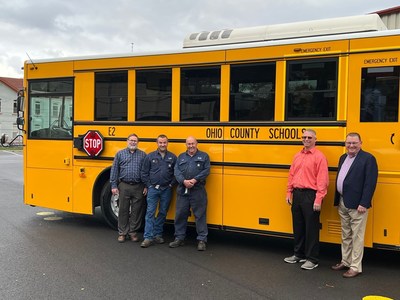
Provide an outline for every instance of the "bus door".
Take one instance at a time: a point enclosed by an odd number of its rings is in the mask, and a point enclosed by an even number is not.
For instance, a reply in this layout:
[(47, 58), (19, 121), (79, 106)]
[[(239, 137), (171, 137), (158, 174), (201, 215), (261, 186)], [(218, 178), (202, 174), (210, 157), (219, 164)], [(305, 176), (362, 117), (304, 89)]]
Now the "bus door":
[(374, 195), (369, 217), (366, 238), (367, 246), (382, 247), (400, 244), (400, 235), (399, 231), (400, 225), (397, 213), (400, 209), (400, 162), (400, 134), (399, 109), (400, 53), (396, 52), (384, 53), (361, 54), (351, 57), (349, 65), (347, 124), (347, 132), (359, 132), (362, 139), (362, 148), (366, 151), (370, 152), (376, 157), (379, 171), (378, 185)]
[(28, 136), (26, 142), (26, 152), (25, 162), (27, 179), (25, 182), (25, 204), (34, 205), (50, 208), (55, 208), (66, 211), (71, 211), (72, 205), (72, 160), (73, 138), (72, 130), (73, 118), (73, 79), (52, 79), (50, 80), (33, 80), (28, 82)]

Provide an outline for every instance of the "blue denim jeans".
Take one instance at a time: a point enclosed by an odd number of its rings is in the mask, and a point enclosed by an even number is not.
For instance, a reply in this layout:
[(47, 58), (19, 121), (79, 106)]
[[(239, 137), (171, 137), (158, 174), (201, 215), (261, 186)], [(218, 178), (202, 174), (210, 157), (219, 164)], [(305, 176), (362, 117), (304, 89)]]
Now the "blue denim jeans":
[[(157, 189), (152, 187), (148, 188), (147, 201), (147, 208), (145, 218), (145, 222), (144, 239), (152, 239), (157, 236), (162, 236), (163, 232), (163, 227), (165, 222), (171, 199), (172, 193), (172, 189), (169, 187), (163, 190)], [(157, 206), (159, 206), (157, 217), (155, 217)]]

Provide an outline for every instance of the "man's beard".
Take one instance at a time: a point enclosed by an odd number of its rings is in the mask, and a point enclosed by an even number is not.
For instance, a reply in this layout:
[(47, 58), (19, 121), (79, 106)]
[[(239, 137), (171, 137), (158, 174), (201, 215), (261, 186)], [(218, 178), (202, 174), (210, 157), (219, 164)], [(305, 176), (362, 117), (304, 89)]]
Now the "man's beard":
[(137, 149), (137, 146), (135, 145), (128, 145), (128, 149), (132, 151), (133, 151)]

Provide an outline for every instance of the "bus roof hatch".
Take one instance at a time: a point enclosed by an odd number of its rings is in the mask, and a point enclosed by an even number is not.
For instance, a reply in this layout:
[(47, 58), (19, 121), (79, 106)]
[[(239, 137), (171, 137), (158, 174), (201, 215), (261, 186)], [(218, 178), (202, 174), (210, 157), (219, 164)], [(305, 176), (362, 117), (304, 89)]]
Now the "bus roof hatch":
[(184, 39), (183, 48), (190, 48), (207, 46), (267, 41), (316, 36), (338, 34), (362, 32), (372, 31), (387, 30), (386, 26), (382, 21), (378, 14), (369, 14), (367, 15), (354, 16), (317, 20), (291, 23), (270, 25), (253, 27), (219, 30), (215, 31), (204, 31), (190, 34)]

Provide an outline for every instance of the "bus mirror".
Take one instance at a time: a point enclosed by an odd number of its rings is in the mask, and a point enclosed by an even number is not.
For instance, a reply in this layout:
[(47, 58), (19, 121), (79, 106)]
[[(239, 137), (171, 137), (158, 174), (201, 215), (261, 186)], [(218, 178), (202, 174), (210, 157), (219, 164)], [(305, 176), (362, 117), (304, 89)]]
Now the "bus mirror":
[(24, 92), (25, 91), (21, 90), (18, 92), (17, 103), (17, 111), (19, 112), (24, 110)]
[(5, 145), (8, 139), (8, 136), (7, 135), (3, 133), (1, 136), (0, 141), (0, 142), (3, 147), (4, 143)]
[(24, 118), (22, 117), (17, 117), (16, 124), (17, 122), (17, 127), (19, 130), (23, 130), (24, 122)]

